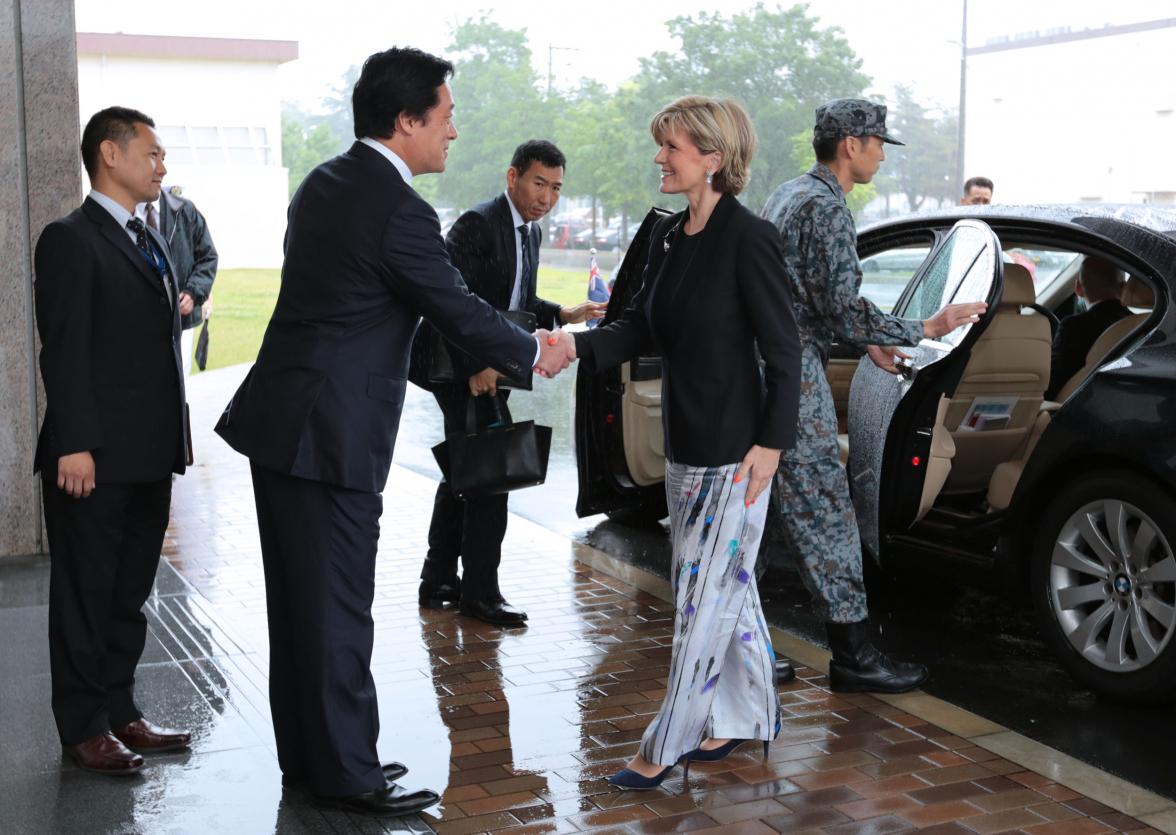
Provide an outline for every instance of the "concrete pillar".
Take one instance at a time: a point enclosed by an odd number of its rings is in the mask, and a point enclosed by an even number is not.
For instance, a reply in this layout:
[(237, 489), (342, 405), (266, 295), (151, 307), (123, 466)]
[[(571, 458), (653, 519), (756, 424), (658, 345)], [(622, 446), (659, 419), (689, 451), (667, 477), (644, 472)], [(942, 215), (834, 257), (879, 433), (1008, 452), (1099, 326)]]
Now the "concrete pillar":
[(37, 346), (33, 314), (32, 256), (38, 235), (47, 223), (78, 206), (81, 198), (76, 43), (73, 0), (0, 0), (0, 122), (6, 134), (0, 142), (0, 556), (45, 552), (38, 481), (31, 471), (43, 399), (36, 363)]

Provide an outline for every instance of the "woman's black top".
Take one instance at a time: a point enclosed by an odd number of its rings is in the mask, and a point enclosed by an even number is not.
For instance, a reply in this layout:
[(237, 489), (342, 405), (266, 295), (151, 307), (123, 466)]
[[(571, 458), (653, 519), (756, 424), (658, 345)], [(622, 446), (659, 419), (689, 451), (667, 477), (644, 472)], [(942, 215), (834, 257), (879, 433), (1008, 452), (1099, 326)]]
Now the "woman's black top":
[(702, 231), (689, 237), (682, 232), (686, 211), (665, 218), (655, 225), (642, 287), (620, 318), (604, 327), (575, 334), (576, 351), (589, 372), (610, 368), (642, 354), (660, 353), (663, 361), (662, 409), (666, 459), (693, 466), (717, 466), (741, 461), (752, 445), (789, 450), (795, 443), (799, 401), (800, 349), (778, 233), (773, 224), (754, 215), (730, 195), (723, 195)]

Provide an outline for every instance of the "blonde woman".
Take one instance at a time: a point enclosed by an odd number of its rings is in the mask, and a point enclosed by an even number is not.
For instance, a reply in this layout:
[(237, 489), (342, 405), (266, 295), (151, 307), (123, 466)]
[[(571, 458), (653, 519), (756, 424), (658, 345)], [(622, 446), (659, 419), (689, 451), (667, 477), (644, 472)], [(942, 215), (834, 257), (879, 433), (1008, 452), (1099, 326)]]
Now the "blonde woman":
[(663, 193), (684, 195), (688, 207), (656, 225), (642, 288), (620, 319), (606, 327), (574, 335), (575, 355), (593, 371), (615, 366), (644, 352), (657, 351), (662, 357), (666, 485), (674, 558), (672, 579), (676, 605), (673, 650), (666, 699), (642, 738), (638, 755), (609, 781), (628, 790), (656, 788), (680, 761), (721, 759), (743, 741), (758, 740), (766, 746), (780, 731), (779, 704), (774, 679), (774, 660), (755, 582), (755, 565), (768, 504), (767, 490), (783, 450), (794, 445), (799, 398), (800, 350), (777, 231), (734, 199), (746, 184), (757, 138), (746, 112), (734, 101), (688, 96), (667, 105), (651, 122)]

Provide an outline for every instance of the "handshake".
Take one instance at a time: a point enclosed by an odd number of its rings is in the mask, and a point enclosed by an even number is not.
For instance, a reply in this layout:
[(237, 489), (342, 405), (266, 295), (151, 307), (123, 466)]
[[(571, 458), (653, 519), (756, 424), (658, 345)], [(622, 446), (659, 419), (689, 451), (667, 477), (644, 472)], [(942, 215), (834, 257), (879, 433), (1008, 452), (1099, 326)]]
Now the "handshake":
[(574, 340), (571, 334), (563, 330), (550, 331), (543, 329), (538, 329), (535, 333), (539, 340), (540, 346), (540, 355), (534, 370), (542, 376), (551, 379), (577, 359)]

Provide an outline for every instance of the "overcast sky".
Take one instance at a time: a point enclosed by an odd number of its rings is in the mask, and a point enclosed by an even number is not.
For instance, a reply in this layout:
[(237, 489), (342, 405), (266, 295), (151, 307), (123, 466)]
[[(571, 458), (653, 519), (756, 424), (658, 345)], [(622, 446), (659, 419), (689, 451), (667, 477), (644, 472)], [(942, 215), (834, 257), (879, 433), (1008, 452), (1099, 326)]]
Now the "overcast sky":
[[(747, 0), (682, 0), (584, 0), (543, 4), (534, 0), (437, 0), (431, 3), (408, 3), (385, 0), (205, 0), (198, 4), (165, 0), (150, 5), (113, 3), (109, 0), (75, 0), (78, 31), (286, 39), (299, 41), (300, 59), (282, 67), (283, 98), (312, 109), (346, 69), (373, 52), (394, 45), (411, 45), (444, 55), (453, 24), (485, 12), (503, 27), (527, 29), (537, 71), (546, 78), (550, 53), (557, 86), (569, 86), (585, 75), (614, 86), (635, 73), (641, 56), (676, 48), (663, 23), (672, 17), (705, 11), (732, 14), (754, 6)], [(889, 95), (896, 83), (911, 84), (923, 102), (953, 106), (958, 98), (962, 0), (810, 0), (810, 11), (826, 24), (841, 27), (874, 81), (872, 90)], [(975, 47), (994, 37), (1067, 26), (1076, 29), (1170, 17), (1174, 14), (1171, 0), (969, 0), (968, 43)]]

